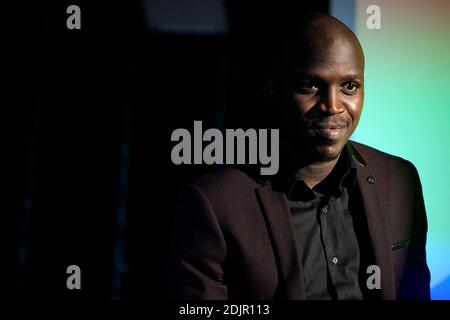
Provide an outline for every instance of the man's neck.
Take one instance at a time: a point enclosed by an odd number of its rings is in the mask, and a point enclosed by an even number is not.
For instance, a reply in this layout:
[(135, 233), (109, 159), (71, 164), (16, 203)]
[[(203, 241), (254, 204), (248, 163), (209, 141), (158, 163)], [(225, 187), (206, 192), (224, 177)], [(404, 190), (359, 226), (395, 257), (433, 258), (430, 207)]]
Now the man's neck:
[[(303, 180), (309, 188), (313, 188), (325, 179), (332, 171), (336, 165), (340, 157), (340, 155), (334, 159), (328, 160), (319, 159), (314, 157), (314, 152), (302, 146), (300, 146), (296, 143), (292, 143), (288, 140), (281, 140), (280, 147), (282, 156), (286, 161), (284, 165), (290, 169), (287, 170), (297, 178)], [(305, 156), (309, 154), (309, 158)]]
[(331, 172), (337, 163), (339, 158), (327, 161), (321, 161), (313, 162), (297, 170), (294, 174), (296, 178), (303, 180), (306, 185), (311, 189), (317, 185), (327, 177)]

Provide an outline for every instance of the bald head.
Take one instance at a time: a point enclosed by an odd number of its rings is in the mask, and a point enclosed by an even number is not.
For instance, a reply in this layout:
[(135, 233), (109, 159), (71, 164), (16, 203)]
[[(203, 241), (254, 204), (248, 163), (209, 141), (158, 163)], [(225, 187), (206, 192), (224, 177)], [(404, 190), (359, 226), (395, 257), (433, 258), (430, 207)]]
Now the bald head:
[(363, 66), (364, 62), (364, 55), (360, 44), (356, 36), (349, 28), (336, 18), (322, 14), (313, 14), (305, 17), (301, 24), (299, 26), (299, 41), (303, 42), (305, 51), (310, 54), (317, 54), (317, 51), (327, 50), (329, 52), (346, 50), (355, 55), (355, 56)]
[(355, 35), (346, 25), (336, 18), (322, 13), (311, 13), (300, 17), (292, 28), (291, 36), (297, 34), (298, 36), (298, 40), (313, 40), (316, 38), (327, 40), (340, 39), (349, 41), (361, 49), (358, 39)]
[(362, 48), (356, 36), (347, 26), (337, 19), (331, 16), (320, 13), (311, 13), (303, 16), (290, 25), (287, 31), (283, 33), (282, 46), (282, 61), (283, 69), (289, 69), (303, 67), (308, 64), (321, 62), (324, 57), (330, 58), (349, 57), (353, 58), (360, 72), (364, 73), (364, 56)]

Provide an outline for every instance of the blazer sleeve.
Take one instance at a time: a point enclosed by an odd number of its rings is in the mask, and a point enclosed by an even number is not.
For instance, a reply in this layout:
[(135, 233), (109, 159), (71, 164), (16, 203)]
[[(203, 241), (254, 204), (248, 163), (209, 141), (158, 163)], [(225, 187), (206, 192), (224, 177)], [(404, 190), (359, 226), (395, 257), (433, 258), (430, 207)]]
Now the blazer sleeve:
[(427, 219), (420, 179), (416, 168), (411, 164), (413, 171), (415, 184), (414, 193), (415, 206), (410, 246), (409, 246), (402, 278), (399, 295), (399, 299), (418, 300), (430, 300), (430, 273), (426, 259), (426, 249)]
[(220, 224), (205, 194), (195, 185), (186, 185), (180, 193), (177, 203), (177, 211), (175, 217), (172, 241), (170, 283), (171, 295), (178, 299), (211, 300), (222, 300), (227, 299), (227, 287), (224, 283), (222, 266), (226, 256), (226, 246)]

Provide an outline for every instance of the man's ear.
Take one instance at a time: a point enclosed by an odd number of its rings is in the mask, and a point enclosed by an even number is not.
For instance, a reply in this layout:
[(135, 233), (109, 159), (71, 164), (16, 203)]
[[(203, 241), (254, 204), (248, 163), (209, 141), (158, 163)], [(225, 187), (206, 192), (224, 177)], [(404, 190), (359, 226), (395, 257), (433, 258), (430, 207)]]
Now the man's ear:
[(270, 73), (268, 73), (264, 76), (263, 83), (263, 89), (262, 87), (264, 97), (267, 102), (269, 102), (273, 101), (275, 94), (275, 85), (273, 77)]

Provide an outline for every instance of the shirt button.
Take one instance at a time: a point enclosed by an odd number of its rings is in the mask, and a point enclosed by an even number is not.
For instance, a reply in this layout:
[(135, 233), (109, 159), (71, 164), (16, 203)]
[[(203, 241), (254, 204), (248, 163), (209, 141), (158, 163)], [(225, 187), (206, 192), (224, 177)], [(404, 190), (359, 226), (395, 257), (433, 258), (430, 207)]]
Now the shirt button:
[(334, 263), (332, 264), (337, 264), (338, 262), (338, 258), (337, 257), (333, 257), (332, 262)]

